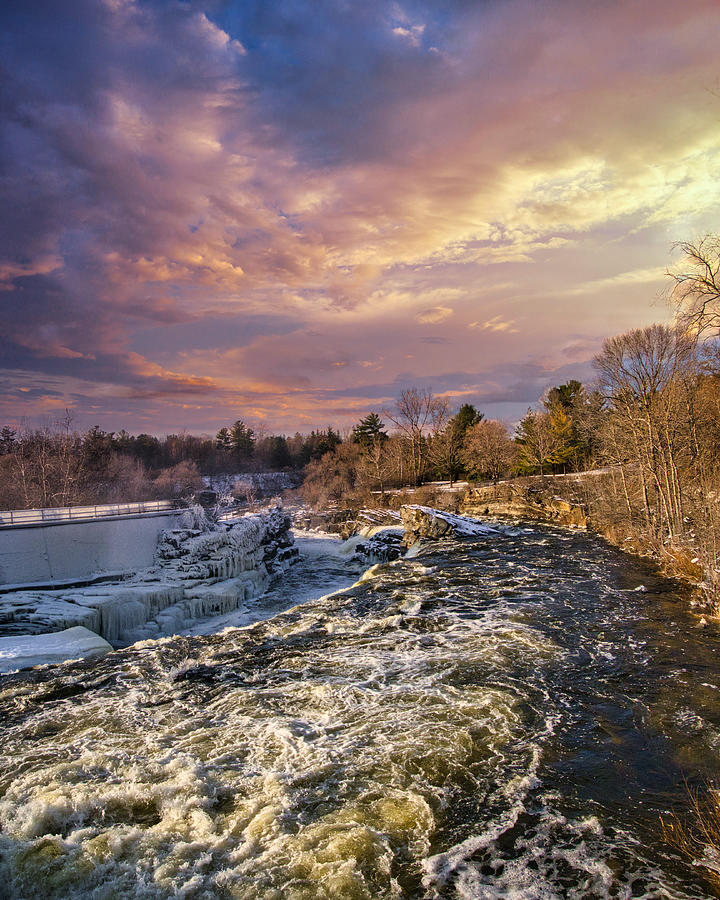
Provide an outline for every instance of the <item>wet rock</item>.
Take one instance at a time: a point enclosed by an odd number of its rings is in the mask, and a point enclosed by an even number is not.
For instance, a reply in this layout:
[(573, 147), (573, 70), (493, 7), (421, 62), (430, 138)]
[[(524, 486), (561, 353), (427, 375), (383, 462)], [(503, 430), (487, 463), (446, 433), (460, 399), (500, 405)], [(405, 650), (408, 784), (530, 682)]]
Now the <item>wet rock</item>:
[(390, 527), (374, 531), (366, 538), (355, 546), (354, 556), (361, 559), (365, 562), (386, 562), (399, 558), (405, 551), (402, 528), (396, 527)]

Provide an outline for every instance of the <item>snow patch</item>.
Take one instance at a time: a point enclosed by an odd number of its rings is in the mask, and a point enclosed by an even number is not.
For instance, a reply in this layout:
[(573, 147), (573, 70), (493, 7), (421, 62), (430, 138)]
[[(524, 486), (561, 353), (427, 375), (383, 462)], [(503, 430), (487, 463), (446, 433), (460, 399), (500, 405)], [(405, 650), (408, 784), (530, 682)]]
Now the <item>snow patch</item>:
[(404, 509), (416, 510), (424, 514), (433, 519), (442, 521), (447, 523), (455, 534), (468, 536), (486, 534), (498, 533), (498, 529), (490, 526), (474, 518), (463, 516), (432, 508), (419, 505), (407, 505)]

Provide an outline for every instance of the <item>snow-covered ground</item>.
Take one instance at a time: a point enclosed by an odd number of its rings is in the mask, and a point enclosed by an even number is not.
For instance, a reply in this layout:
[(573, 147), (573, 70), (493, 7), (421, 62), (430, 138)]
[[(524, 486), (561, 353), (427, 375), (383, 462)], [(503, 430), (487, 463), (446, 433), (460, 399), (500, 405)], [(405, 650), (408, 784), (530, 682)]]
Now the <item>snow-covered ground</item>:
[(434, 519), (448, 523), (455, 534), (468, 536), (493, 533), (497, 533), (497, 529), (490, 526), (485, 523), (470, 517), (451, 513), (420, 505), (408, 505), (405, 509), (415, 510), (419, 511)]

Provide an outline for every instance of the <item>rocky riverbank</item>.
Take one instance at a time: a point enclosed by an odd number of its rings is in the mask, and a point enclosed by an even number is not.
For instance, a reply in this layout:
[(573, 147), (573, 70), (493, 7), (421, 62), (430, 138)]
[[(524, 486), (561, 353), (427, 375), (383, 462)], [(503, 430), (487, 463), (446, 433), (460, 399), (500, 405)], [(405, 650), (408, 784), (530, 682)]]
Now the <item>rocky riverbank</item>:
[(698, 550), (691, 542), (667, 543), (653, 539), (638, 529), (632, 529), (618, 520), (610, 488), (611, 473), (607, 469), (556, 476), (535, 476), (470, 488), (458, 508), (463, 514), (496, 520), (509, 519), (552, 524), (594, 532), (625, 551), (655, 560), (666, 575), (678, 578), (699, 589), (697, 601), (716, 610), (720, 607), (717, 597), (717, 573), (703, 567)]
[(541, 478), (525, 479), (471, 488), (462, 500), (461, 511), (465, 515), (498, 518), (517, 518), (572, 527), (587, 528), (589, 523), (588, 507), (577, 495), (582, 493), (578, 476), (565, 476), (561, 478), (545, 479)]

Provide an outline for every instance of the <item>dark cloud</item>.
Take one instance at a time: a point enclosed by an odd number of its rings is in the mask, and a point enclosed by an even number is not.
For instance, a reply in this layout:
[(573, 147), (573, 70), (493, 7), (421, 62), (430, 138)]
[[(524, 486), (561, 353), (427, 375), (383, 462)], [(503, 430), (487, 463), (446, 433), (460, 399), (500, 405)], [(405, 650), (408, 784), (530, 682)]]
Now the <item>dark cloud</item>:
[(132, 340), (132, 349), (142, 354), (151, 353), (157, 357), (167, 354), (175, 354), (181, 351), (208, 350), (224, 350), (246, 346), (260, 335), (288, 335), (299, 329), (302, 324), (299, 320), (284, 316), (217, 315), (208, 314), (177, 324), (171, 323), (159, 332), (154, 328), (144, 329), (135, 333)]
[[(413, 21), (398, 17), (399, 5), (392, 2), (355, 3), (320, 0), (313, 2), (251, 0), (247, 2), (230, 4), (217, 11), (217, 20), (249, 49), (241, 70), (261, 105), (286, 140), (291, 140), (312, 165), (347, 164), (387, 158), (387, 154), (404, 153), (404, 141), (397, 142), (409, 126), (408, 114), (416, 100), (440, 93), (454, 75), (441, 55), (430, 49), (436, 37), (437, 4), (413, 4)], [(408, 30), (414, 26), (425, 26), (415, 42), (392, 30), (405, 26)]]

